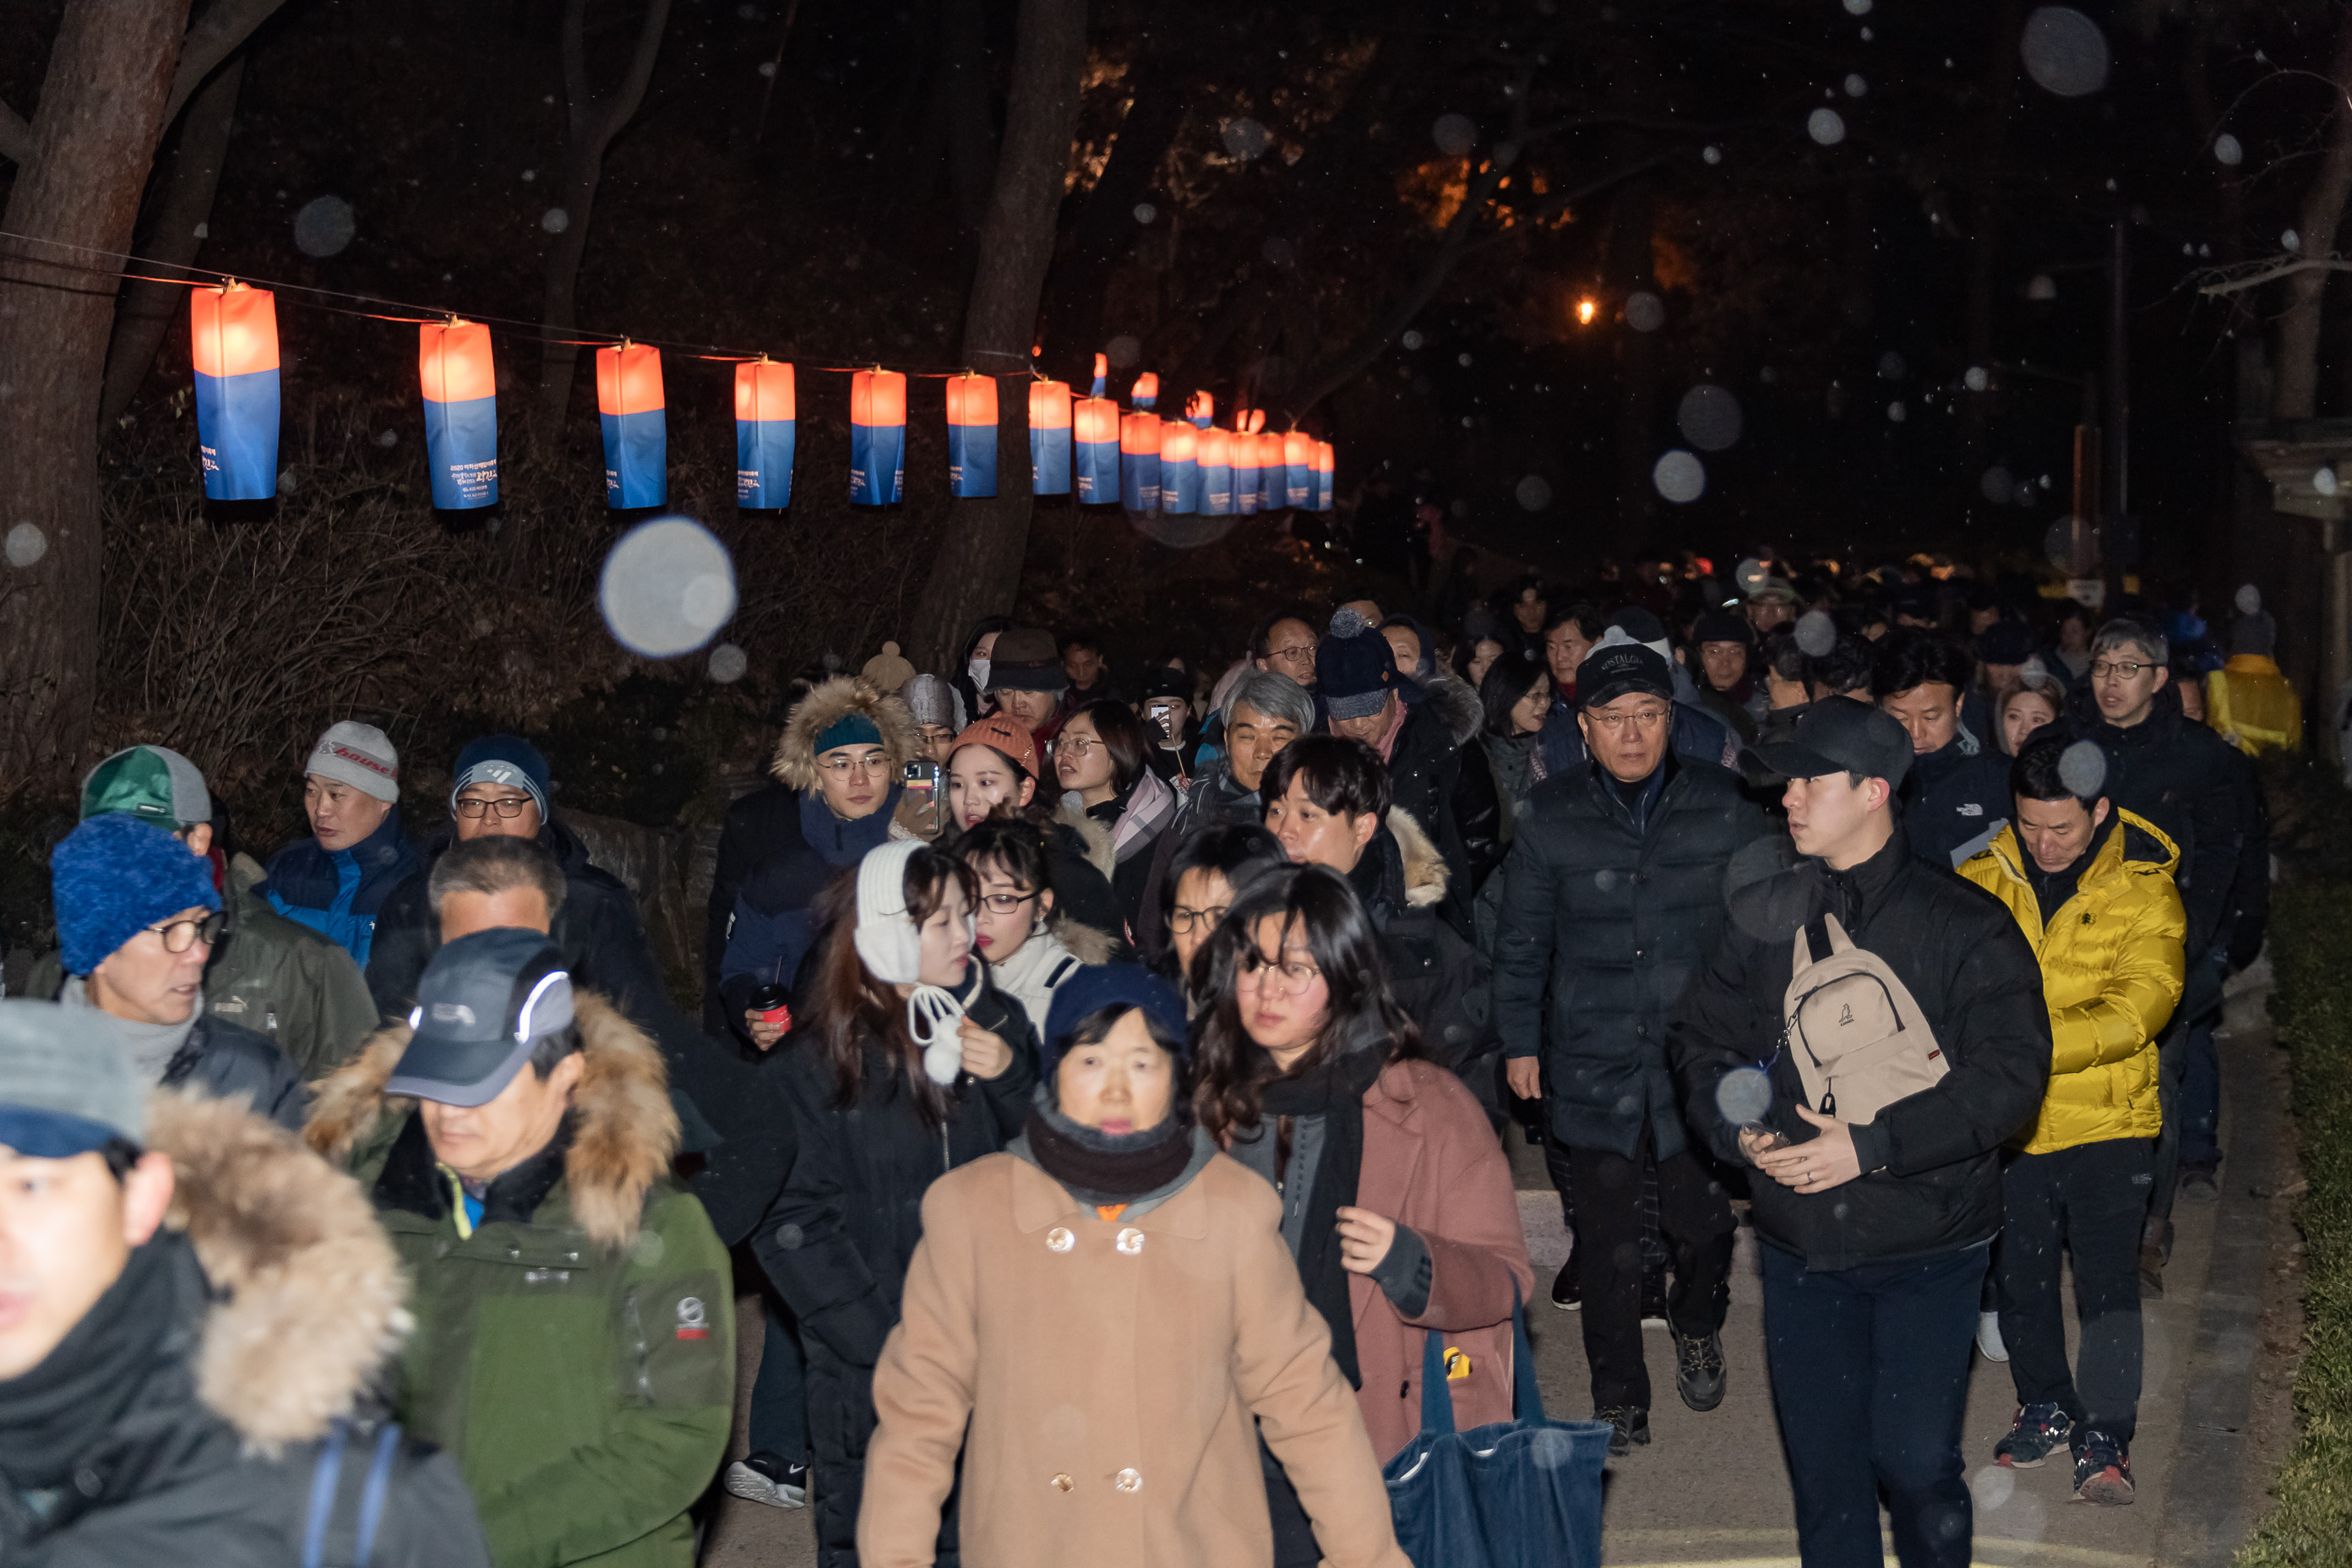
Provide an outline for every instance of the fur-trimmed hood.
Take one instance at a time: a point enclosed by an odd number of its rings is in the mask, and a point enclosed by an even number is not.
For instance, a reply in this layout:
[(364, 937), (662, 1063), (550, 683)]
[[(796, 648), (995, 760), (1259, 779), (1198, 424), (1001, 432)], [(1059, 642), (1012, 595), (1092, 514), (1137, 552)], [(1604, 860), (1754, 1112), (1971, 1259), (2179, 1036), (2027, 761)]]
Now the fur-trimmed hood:
[(1484, 730), (1484, 710), (1475, 689), (1452, 674), (1442, 673), (1422, 685), (1424, 702), (1445, 723), (1456, 747), (1466, 745)]
[(165, 1224), (187, 1236), (208, 1281), (221, 1298), (207, 1312), (194, 1364), (198, 1396), (254, 1450), (267, 1454), (324, 1436), (334, 1419), (350, 1413), (412, 1328), (397, 1258), (362, 1186), (239, 1101), (158, 1089), (147, 1100), (146, 1145), (172, 1160), (176, 1187)]
[[(583, 1041), (583, 1071), (573, 1092), (573, 1135), (565, 1155), (564, 1184), (572, 1217), (592, 1241), (617, 1252), (635, 1245), (649, 1188), (668, 1169), (679, 1139), (679, 1123), (668, 1096), (665, 1061), (653, 1041), (602, 997), (591, 991), (574, 992), (575, 1013)], [(410, 1028), (400, 1023), (370, 1035), (352, 1061), (319, 1084), (304, 1139), (314, 1150), (341, 1163), (376, 1141), (383, 1116), (403, 1119), (414, 1109), (415, 1100), (383, 1092), (410, 1039)]]
[(889, 773), (887, 782), (895, 784), (904, 765), (916, 757), (919, 733), (910, 710), (900, 697), (887, 693), (865, 677), (844, 675), (818, 684), (792, 710), (770, 763), (771, 773), (789, 787), (807, 794), (819, 788), (814, 743), (818, 736), (840, 719), (853, 712), (863, 712), (878, 730)]
[(1083, 843), (1086, 861), (1108, 879), (1114, 874), (1118, 863), (1111, 826), (1087, 816), (1083, 806), (1066, 800), (1055, 811), (1053, 820), (1074, 830)]
[(1445, 896), (1449, 876), (1444, 858), (1419, 823), (1404, 809), (1392, 806), (1388, 816), (1388, 826), (1402, 856), (1406, 904), (1412, 908), (1428, 908), (1441, 903)]

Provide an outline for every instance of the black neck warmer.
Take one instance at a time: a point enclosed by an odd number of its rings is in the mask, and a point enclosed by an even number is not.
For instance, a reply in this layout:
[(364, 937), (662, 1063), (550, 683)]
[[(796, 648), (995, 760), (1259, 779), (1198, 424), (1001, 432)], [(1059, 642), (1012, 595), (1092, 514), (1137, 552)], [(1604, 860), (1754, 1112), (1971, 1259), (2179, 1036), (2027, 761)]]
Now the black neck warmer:
[(18, 1378), (0, 1382), (0, 1473), (21, 1492), (61, 1487), (83, 1457), (116, 1425), (152, 1378), (173, 1358), (184, 1358), (194, 1342), (193, 1325), (202, 1319), (203, 1280), (184, 1237), (166, 1231), (131, 1251), (122, 1273), (41, 1363)]
[(1041, 1086), (1024, 1131), (1036, 1164), (1081, 1202), (1099, 1205), (1120, 1204), (1156, 1191), (1176, 1179), (1192, 1159), (1190, 1128), (1172, 1110), (1160, 1124), (1133, 1133), (1113, 1135), (1075, 1122), (1049, 1102), (1049, 1093)]

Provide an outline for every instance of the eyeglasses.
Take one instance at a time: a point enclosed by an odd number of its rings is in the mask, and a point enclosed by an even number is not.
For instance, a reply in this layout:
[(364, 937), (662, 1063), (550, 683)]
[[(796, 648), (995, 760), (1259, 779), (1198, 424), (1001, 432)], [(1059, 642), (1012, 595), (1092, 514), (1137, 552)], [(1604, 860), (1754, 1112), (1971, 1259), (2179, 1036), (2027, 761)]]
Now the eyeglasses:
[(1197, 927), (1212, 930), (1223, 917), (1229, 906), (1192, 909), (1179, 905), (1171, 909), (1168, 926), (1174, 934), (1188, 935)]
[(852, 773), (867, 773), (878, 771), (886, 766), (885, 761), (878, 757), (844, 757), (820, 762), (819, 766), (825, 773), (836, 778), (845, 778)]
[(222, 911), (213, 911), (199, 919), (184, 919), (155, 924), (143, 928), (160, 935), (166, 952), (173, 954), (184, 953), (199, 942), (209, 947), (216, 943), (227, 926), (227, 915)]
[(534, 803), (527, 794), (489, 799), (462, 798), (456, 802), (455, 808), (458, 816), (469, 820), (480, 819), (494, 809), (499, 817), (510, 820), (519, 817), (525, 806)]
[(1034, 891), (1024, 894), (995, 893), (982, 895), (981, 900), (992, 912), (1002, 915), (1013, 913), (1024, 904), (1034, 900), (1038, 895)]
[(2153, 666), (2135, 661), (2118, 661), (2095, 658), (2090, 665), (2090, 673), (2094, 679), (2105, 679), (2114, 676), (2130, 680), (2144, 669)]
[(1258, 951), (1244, 952), (1241, 961), (1242, 973), (1260, 985), (1281, 994), (1297, 995), (1307, 990), (1322, 974), (1314, 964), (1304, 961), (1293, 960), (1277, 963), (1268, 961)]
[(1104, 744), (1099, 740), (1080, 736), (1066, 734), (1058, 739), (1056, 745), (1057, 751), (1065, 751), (1076, 757), (1082, 759), (1090, 755)]
[(1669, 716), (1669, 709), (1661, 707), (1639, 710), (1627, 712), (1588, 712), (1587, 717), (1602, 726), (1613, 735), (1621, 733), (1626, 724), (1631, 723), (1640, 730), (1649, 730), (1664, 722)]
[(1313, 643), (1301, 645), (1295, 645), (1283, 648), (1270, 650), (1267, 656), (1268, 659), (1288, 663), (1312, 663), (1318, 647)]

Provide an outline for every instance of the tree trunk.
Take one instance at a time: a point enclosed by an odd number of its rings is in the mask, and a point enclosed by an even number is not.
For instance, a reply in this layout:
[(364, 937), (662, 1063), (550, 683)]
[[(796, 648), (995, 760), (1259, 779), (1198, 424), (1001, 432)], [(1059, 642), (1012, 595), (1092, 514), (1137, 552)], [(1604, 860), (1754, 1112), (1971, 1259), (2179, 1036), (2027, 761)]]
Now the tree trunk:
[(963, 358), (975, 371), (1000, 375), (998, 496), (954, 504), (908, 638), (919, 669), (944, 670), (970, 621), (1010, 610), (1016, 596), (1034, 502), (1027, 441), (1025, 382), (1007, 374), (1027, 365), (1043, 280), (1052, 255), (1079, 101), (1087, 35), (1087, 0), (1022, 0), (1006, 123), (966, 318)]
[[(142, 255), (175, 272), (193, 266), (204, 243), (197, 231), (207, 223), (226, 153), (245, 61), (240, 58), (225, 66), (190, 101), (155, 221), (138, 248)], [(127, 409), (153, 364), (162, 342), (185, 308), (188, 289), (177, 284), (134, 280), (124, 287), (107, 363), (100, 414), (100, 426), (110, 424)]]
[(566, 341), (575, 330), (575, 289), (607, 147), (640, 107), (663, 40), (671, 0), (649, 0), (627, 73), (610, 96), (596, 100), (590, 93), (585, 56), (584, 27), (585, 0), (568, 0), (562, 20), (561, 47), (567, 103), (567, 130), (562, 192), (566, 225), (547, 253), (541, 321), (548, 336), (543, 345), (539, 411), (541, 430), (551, 437), (561, 429), (569, 402), (579, 345)]
[[(2326, 150), (2306, 190), (2299, 223), (2300, 254), (2306, 258), (2326, 258), (2335, 253), (2338, 228), (2347, 195), (2352, 195), (2352, 104), (2347, 104), (2347, 90), (2352, 90), (2352, 7), (2340, 16), (2334, 54), (2333, 110)], [(2273, 415), (2277, 419), (2310, 418), (2315, 410), (2322, 310), (2329, 271), (2315, 268), (2286, 279), (2287, 305), (2279, 321)]]
[(1147, 53), (1133, 67), (1135, 95), (1121, 121), (1102, 173), (1078, 215), (1073, 244), (1056, 265), (1040, 340), (1057, 363), (1097, 350), (1103, 294), (1113, 265), (1127, 252), (1139, 230), (1133, 210), (1149, 192), (1161, 161), (1183, 121), (1187, 104), (1181, 76)]
[[(189, 0), (68, 0), (56, 35), (32, 126), (29, 157), (19, 168), (0, 227), (55, 243), (0, 242), (0, 450), (16, 456), (0, 468), (0, 523), (9, 530), (11, 562), (0, 570), (0, 789), (71, 779), (89, 742), (96, 680), (101, 540), (94, 434), (116, 292), (110, 260), (89, 253), (128, 250), (181, 51)], [(37, 561), (20, 565), (31, 538), (16, 531), (29, 522), (47, 542)]]

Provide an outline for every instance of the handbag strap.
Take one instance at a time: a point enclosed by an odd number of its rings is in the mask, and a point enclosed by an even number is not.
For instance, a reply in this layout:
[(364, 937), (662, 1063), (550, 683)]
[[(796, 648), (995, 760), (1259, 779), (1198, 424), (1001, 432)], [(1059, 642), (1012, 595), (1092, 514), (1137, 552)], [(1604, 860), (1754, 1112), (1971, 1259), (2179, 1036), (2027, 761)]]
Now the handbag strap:
[(1424, 1331), (1424, 1342), (1422, 1397), (1422, 1426), (1423, 1434), (1450, 1435), (1456, 1431), (1454, 1411), (1444, 1363), (1442, 1332), (1433, 1329)]
[(1546, 1417), (1535, 1368), (1535, 1360), (1526, 1326), (1523, 1303), (1518, 1300), (1516, 1282), (1514, 1286), (1515, 1300), (1513, 1313), (1515, 1382), (1514, 1415), (1518, 1422), (1540, 1422)]
[[(1424, 1330), (1421, 1424), (1423, 1434), (1451, 1435), (1456, 1428), (1441, 1331)], [(1518, 1422), (1541, 1421), (1546, 1417), (1535, 1368), (1535, 1360), (1526, 1325), (1524, 1308), (1515, 1283), (1513, 1314), (1514, 1416)]]

